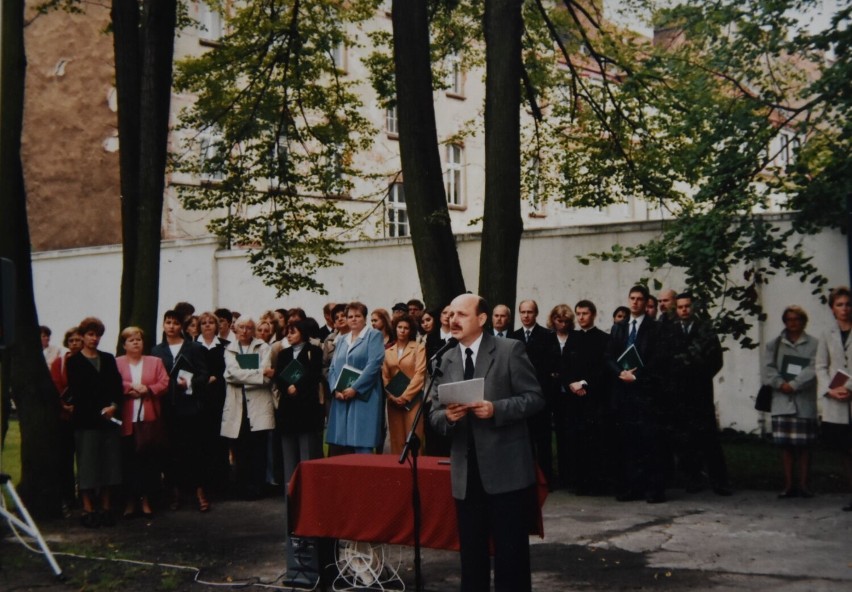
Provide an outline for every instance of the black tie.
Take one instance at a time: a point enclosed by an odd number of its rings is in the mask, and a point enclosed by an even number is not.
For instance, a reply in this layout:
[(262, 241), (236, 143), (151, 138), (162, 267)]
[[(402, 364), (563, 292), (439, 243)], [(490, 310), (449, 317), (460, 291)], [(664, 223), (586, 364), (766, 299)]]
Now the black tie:
[(498, 332), (497, 335), (497, 337), (501, 337), (501, 338), (503, 337), (503, 333), (502, 332)]
[(474, 364), (472, 356), (473, 350), (467, 347), (465, 350), (466, 357), (465, 361), (464, 374), (464, 380), (469, 380), (473, 378), (474, 374)]

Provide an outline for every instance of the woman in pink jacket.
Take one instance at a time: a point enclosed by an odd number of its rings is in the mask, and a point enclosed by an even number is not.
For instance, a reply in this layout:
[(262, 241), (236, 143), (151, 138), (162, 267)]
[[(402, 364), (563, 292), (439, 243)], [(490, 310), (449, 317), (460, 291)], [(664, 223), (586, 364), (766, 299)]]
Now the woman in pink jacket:
[(122, 407), (122, 432), (124, 468), (124, 480), (127, 490), (127, 501), (124, 516), (128, 518), (138, 516), (137, 499), (141, 505), (142, 516), (149, 517), (154, 514), (149, 501), (151, 496), (159, 487), (160, 459), (155, 452), (137, 452), (134, 434), (139, 423), (161, 421), (160, 397), (168, 391), (169, 377), (161, 360), (157, 357), (141, 355), (144, 348), (143, 333), (140, 328), (131, 326), (123, 330), (121, 334), (125, 355), (117, 358), (116, 363), (122, 378), (125, 401)]

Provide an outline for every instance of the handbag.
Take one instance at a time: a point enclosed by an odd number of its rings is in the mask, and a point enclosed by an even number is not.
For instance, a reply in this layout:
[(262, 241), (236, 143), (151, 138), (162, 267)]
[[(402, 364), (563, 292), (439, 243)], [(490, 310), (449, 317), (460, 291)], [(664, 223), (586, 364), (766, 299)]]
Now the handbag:
[(762, 385), (759, 390), (756, 397), (754, 408), (759, 411), (766, 412), (771, 412), (773, 393), (773, 388), (768, 385)]
[(140, 421), (143, 406), (141, 403), (137, 415), (136, 420), (133, 424), (133, 434), (136, 453), (141, 455), (156, 456), (164, 453), (168, 447), (168, 441), (165, 424), (161, 417), (156, 417), (152, 420)]
[[(754, 407), (757, 410), (763, 412), (771, 412), (773, 393), (774, 389), (769, 385), (762, 385), (759, 390), (756, 397)], [(780, 343), (780, 335), (776, 340), (772, 358), (774, 362), (777, 357), (778, 350)]]

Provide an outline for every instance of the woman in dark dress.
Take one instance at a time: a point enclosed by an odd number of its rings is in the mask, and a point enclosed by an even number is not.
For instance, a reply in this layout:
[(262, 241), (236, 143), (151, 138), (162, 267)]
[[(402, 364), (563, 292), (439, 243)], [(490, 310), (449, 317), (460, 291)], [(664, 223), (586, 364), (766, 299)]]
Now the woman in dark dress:
[[(83, 349), (68, 359), (67, 364), (68, 386), (73, 407), (72, 416), (74, 427), (79, 489), (83, 512), (81, 520), (85, 527), (110, 526), (116, 524), (111, 505), (112, 488), (122, 483), (121, 457), (120, 412), (123, 397), (122, 379), (113, 356), (97, 349), (105, 328), (99, 318), (87, 317), (79, 325), (79, 331), (83, 337)], [(95, 507), (96, 500), (100, 502), (100, 512), (96, 514)]]
[[(323, 457), (322, 432), (324, 425), (324, 407), (319, 394), (319, 387), (322, 376), (322, 350), (317, 346), (309, 342), (310, 328), (307, 321), (301, 320), (289, 324), (287, 337), (290, 347), (282, 349), (277, 358), (275, 373), (275, 382), (281, 395), (276, 413), (276, 424), (280, 431), (284, 465), (284, 480), (288, 483), (299, 462)], [(301, 367), (289, 367), (295, 358)]]
[(230, 471), (229, 450), (228, 441), (220, 435), (226, 383), (224, 379), (225, 363), (224, 351), (229, 341), (218, 336), (218, 320), (214, 314), (206, 312), (199, 315), (200, 334), (196, 342), (204, 347), (207, 369), (210, 376), (202, 410), (202, 419), (204, 426), (205, 449), (210, 451), (205, 460), (209, 460), (209, 471), (211, 487), (223, 492), (228, 486)]

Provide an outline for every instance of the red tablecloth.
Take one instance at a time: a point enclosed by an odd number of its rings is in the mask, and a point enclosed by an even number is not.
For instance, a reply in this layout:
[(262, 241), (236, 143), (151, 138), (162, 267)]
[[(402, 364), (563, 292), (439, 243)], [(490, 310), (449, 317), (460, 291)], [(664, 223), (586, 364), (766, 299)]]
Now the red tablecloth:
[[(397, 455), (372, 455), (356, 454), (302, 462), (298, 466), (289, 485), (289, 509), (290, 531), (299, 536), (335, 538), (406, 545), (414, 545), (413, 530), (411, 469), (408, 464), (399, 465)], [(420, 485), (422, 514), (421, 545), (428, 548), (458, 550), (459, 546), (457, 531), (455, 506), (451, 493), (449, 464), (439, 464), (439, 457), (419, 457), (418, 462), (418, 480)], [(537, 524), (531, 528), (531, 533), (543, 536), (541, 509), (548, 492), (543, 479), (539, 474)]]

